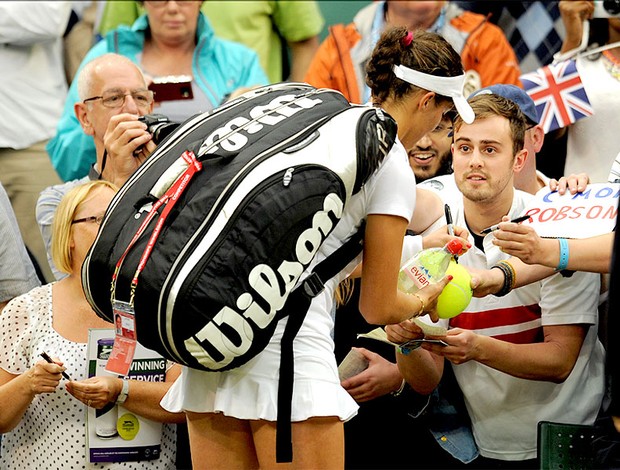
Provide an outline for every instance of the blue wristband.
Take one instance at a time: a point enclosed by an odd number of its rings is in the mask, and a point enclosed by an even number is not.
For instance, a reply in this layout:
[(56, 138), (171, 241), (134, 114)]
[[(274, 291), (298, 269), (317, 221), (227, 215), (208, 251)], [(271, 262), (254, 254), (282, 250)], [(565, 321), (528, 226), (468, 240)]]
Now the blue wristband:
[(564, 238), (559, 238), (560, 252), (559, 263), (557, 267), (556, 266), (556, 271), (560, 271), (564, 270), (568, 267), (569, 255), (569, 247), (568, 240)]

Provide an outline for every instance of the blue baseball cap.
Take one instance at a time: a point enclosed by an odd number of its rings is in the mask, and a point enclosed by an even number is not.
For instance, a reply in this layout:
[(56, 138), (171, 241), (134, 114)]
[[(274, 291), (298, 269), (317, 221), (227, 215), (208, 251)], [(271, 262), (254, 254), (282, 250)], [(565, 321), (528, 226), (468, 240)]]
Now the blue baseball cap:
[(476, 96), (483, 94), (494, 94), (505, 98), (517, 104), (530, 125), (538, 125), (539, 121), (538, 116), (534, 102), (530, 96), (522, 89), (514, 85), (506, 84), (497, 84), (483, 88), (472, 93), (468, 98), (468, 100)]

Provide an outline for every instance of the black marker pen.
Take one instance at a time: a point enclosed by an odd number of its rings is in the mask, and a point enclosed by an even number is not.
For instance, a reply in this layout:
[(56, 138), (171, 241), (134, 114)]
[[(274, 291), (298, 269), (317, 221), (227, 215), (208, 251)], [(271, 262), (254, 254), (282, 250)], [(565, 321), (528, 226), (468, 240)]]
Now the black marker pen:
[[(531, 215), (524, 215), (509, 221), (507, 222), (514, 223), (519, 223), (524, 221), (530, 219)], [(486, 234), (490, 233), (499, 229), (499, 224), (497, 224), (490, 227), (484, 229), (479, 232), (482, 234)]]
[[(444, 205), (444, 210), (447, 226), (448, 234), (454, 237), (453, 221), (451, 213), (450, 206), (447, 204)], [(458, 264), (458, 255), (454, 255), (454, 259)]]
[[(44, 360), (51, 364), (56, 364), (46, 352), (42, 352), (40, 355)], [(70, 376), (64, 371), (63, 370), (62, 375), (63, 377), (68, 380), (71, 380)]]

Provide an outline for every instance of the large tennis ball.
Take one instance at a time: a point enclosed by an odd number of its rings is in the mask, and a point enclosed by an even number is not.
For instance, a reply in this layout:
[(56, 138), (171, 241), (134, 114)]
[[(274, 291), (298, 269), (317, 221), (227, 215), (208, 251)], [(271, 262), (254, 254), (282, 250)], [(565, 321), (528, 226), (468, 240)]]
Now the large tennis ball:
[(452, 275), (453, 279), (448, 283), (438, 298), (437, 307), (437, 313), (440, 318), (447, 319), (457, 316), (468, 306), (472, 297), (471, 280), (471, 276), (467, 270), (462, 266), (454, 261), (451, 261), (448, 269), (445, 275)]

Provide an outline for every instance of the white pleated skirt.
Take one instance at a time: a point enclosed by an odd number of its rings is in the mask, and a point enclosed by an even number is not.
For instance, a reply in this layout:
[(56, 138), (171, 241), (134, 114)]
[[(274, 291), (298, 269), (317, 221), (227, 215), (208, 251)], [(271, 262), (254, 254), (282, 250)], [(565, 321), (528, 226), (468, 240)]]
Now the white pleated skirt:
[[(220, 412), (239, 419), (277, 421), (277, 398), (280, 358), (280, 340), (287, 319), (282, 319), (266, 349), (243, 366), (225, 372), (206, 372), (184, 367), (181, 375), (171, 388), (162, 401), (162, 406), (172, 412), (188, 411), (200, 413)], [(309, 311), (303, 325), (294, 341), (295, 367), (292, 406), (292, 422), (300, 422), (312, 417), (336, 416), (343, 421), (347, 421), (357, 414), (358, 405), (340, 385), (334, 354), (333, 341), (330, 334), (334, 325), (331, 315), (324, 310), (330, 307), (326, 305)], [(315, 302), (321, 302), (320, 296)]]

